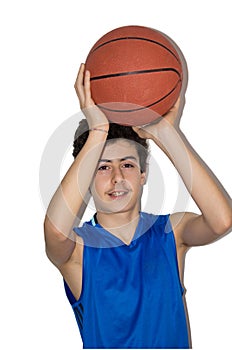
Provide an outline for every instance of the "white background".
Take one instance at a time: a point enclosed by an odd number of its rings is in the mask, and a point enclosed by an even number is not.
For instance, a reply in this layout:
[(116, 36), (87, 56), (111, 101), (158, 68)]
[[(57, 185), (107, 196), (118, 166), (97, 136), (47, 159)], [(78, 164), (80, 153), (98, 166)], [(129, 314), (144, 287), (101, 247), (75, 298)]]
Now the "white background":
[[(62, 280), (55, 268), (47, 260), (44, 252), (43, 227), (44, 207), (40, 197), (39, 182), (39, 172), (40, 162), (46, 143), (59, 125), (79, 111), (79, 106), (73, 87), (80, 62), (84, 61), (90, 48), (98, 38), (110, 30), (123, 25), (135, 24), (153, 27), (164, 32), (175, 40), (182, 50), (188, 63), (189, 81), (186, 97), (186, 105), (181, 125), (183, 131), (193, 146), (215, 173), (229, 193), (232, 194), (231, 177), (231, 83), (232, 78), (231, 21), (231, 9), (229, 1), (144, 0), (90, 1), (59, 0), (19, 1), (10, 0), (0, 4), (1, 62), (0, 66), (1, 150), (1, 283), (0, 314), (2, 319), (1, 340), (3, 349), (81, 349), (81, 342), (73, 314), (64, 294)], [(231, 279), (232, 257), (232, 236), (228, 235), (220, 241), (209, 246), (192, 249), (187, 256), (185, 278), (194, 349), (227, 349), (232, 347), (231, 329), (232, 319), (232, 286)], [(169, 179), (175, 183), (175, 173), (170, 172)], [(167, 212), (172, 210), (172, 203), (164, 208)], [(189, 209), (196, 210), (194, 203), (189, 203)], [(48, 181), (54, 182), (48, 173)]]

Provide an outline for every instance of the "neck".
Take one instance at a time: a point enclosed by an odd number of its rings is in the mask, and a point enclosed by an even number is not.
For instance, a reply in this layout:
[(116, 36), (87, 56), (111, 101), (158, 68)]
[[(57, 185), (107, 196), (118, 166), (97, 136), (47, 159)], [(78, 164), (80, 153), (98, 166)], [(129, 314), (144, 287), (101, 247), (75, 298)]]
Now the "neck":
[(138, 224), (140, 215), (138, 210), (137, 210), (133, 212), (113, 213), (109, 213), (97, 212), (97, 219), (100, 225), (105, 229), (114, 235), (119, 238), (127, 244), (129, 244), (131, 241), (134, 235), (136, 228)]

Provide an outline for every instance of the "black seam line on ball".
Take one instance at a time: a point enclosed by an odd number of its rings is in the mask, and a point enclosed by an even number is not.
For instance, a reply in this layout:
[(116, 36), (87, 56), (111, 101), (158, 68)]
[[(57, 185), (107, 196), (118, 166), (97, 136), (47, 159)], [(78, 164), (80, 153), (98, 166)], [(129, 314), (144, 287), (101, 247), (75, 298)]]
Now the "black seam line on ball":
[[(147, 106), (131, 109), (127, 109), (121, 110), (108, 108), (100, 104), (98, 104), (98, 107), (101, 109), (106, 110), (111, 112), (124, 113), (134, 112), (142, 110), (144, 110), (153, 106), (156, 104), (157, 104), (166, 98), (174, 92), (178, 85), (181, 81), (182, 80), (178, 80), (178, 81), (174, 88), (167, 94), (160, 99), (151, 104), (147, 105)], [(127, 102), (122, 102), (125, 103)], [(119, 101), (118, 103), (120, 103)], [(106, 104), (108, 104), (107, 102)]]
[(180, 62), (180, 61), (179, 57), (175, 55), (175, 53), (163, 44), (157, 41), (151, 39), (140, 37), (126, 36), (128, 37), (123, 37), (110, 40), (101, 44), (91, 51), (92, 52), (93, 52), (105, 45), (110, 44), (108, 43), (124, 40), (142, 40), (146, 41), (151, 42), (158, 45), (162, 47), (168, 51), (175, 57), (178, 62)]
[(172, 68), (161, 68), (157, 69), (152, 69), (135, 71), (125, 72), (108, 74), (99, 76), (95, 76), (90, 78), (91, 81), (96, 80), (118, 77), (122, 76), (133, 75), (145, 74), (150, 73), (167, 72), (171, 71), (175, 73), (181, 78), (181, 75), (176, 69)]

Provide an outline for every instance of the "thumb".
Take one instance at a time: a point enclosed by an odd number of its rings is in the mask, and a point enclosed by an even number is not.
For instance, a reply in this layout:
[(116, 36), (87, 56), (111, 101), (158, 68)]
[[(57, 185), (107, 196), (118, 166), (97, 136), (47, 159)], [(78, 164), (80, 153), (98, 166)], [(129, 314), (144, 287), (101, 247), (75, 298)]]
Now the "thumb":
[(137, 126), (132, 126), (132, 129), (137, 133), (141, 128)]

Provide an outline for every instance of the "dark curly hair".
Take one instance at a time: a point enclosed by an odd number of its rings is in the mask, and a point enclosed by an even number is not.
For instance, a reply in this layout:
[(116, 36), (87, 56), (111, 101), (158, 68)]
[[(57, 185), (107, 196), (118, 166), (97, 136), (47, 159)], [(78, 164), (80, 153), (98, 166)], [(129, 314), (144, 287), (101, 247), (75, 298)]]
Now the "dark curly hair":
[[(137, 133), (133, 130), (131, 126), (125, 126), (113, 123), (110, 123), (108, 135), (107, 140), (115, 141), (120, 138), (123, 138), (127, 140), (133, 141), (139, 156), (141, 172), (146, 172), (147, 159), (149, 152), (149, 146), (147, 140), (139, 137)], [(75, 159), (81, 150), (85, 143), (88, 137), (89, 133), (89, 129), (88, 124), (86, 119), (81, 120), (77, 129), (75, 133), (73, 145), (73, 152), (72, 154)]]

